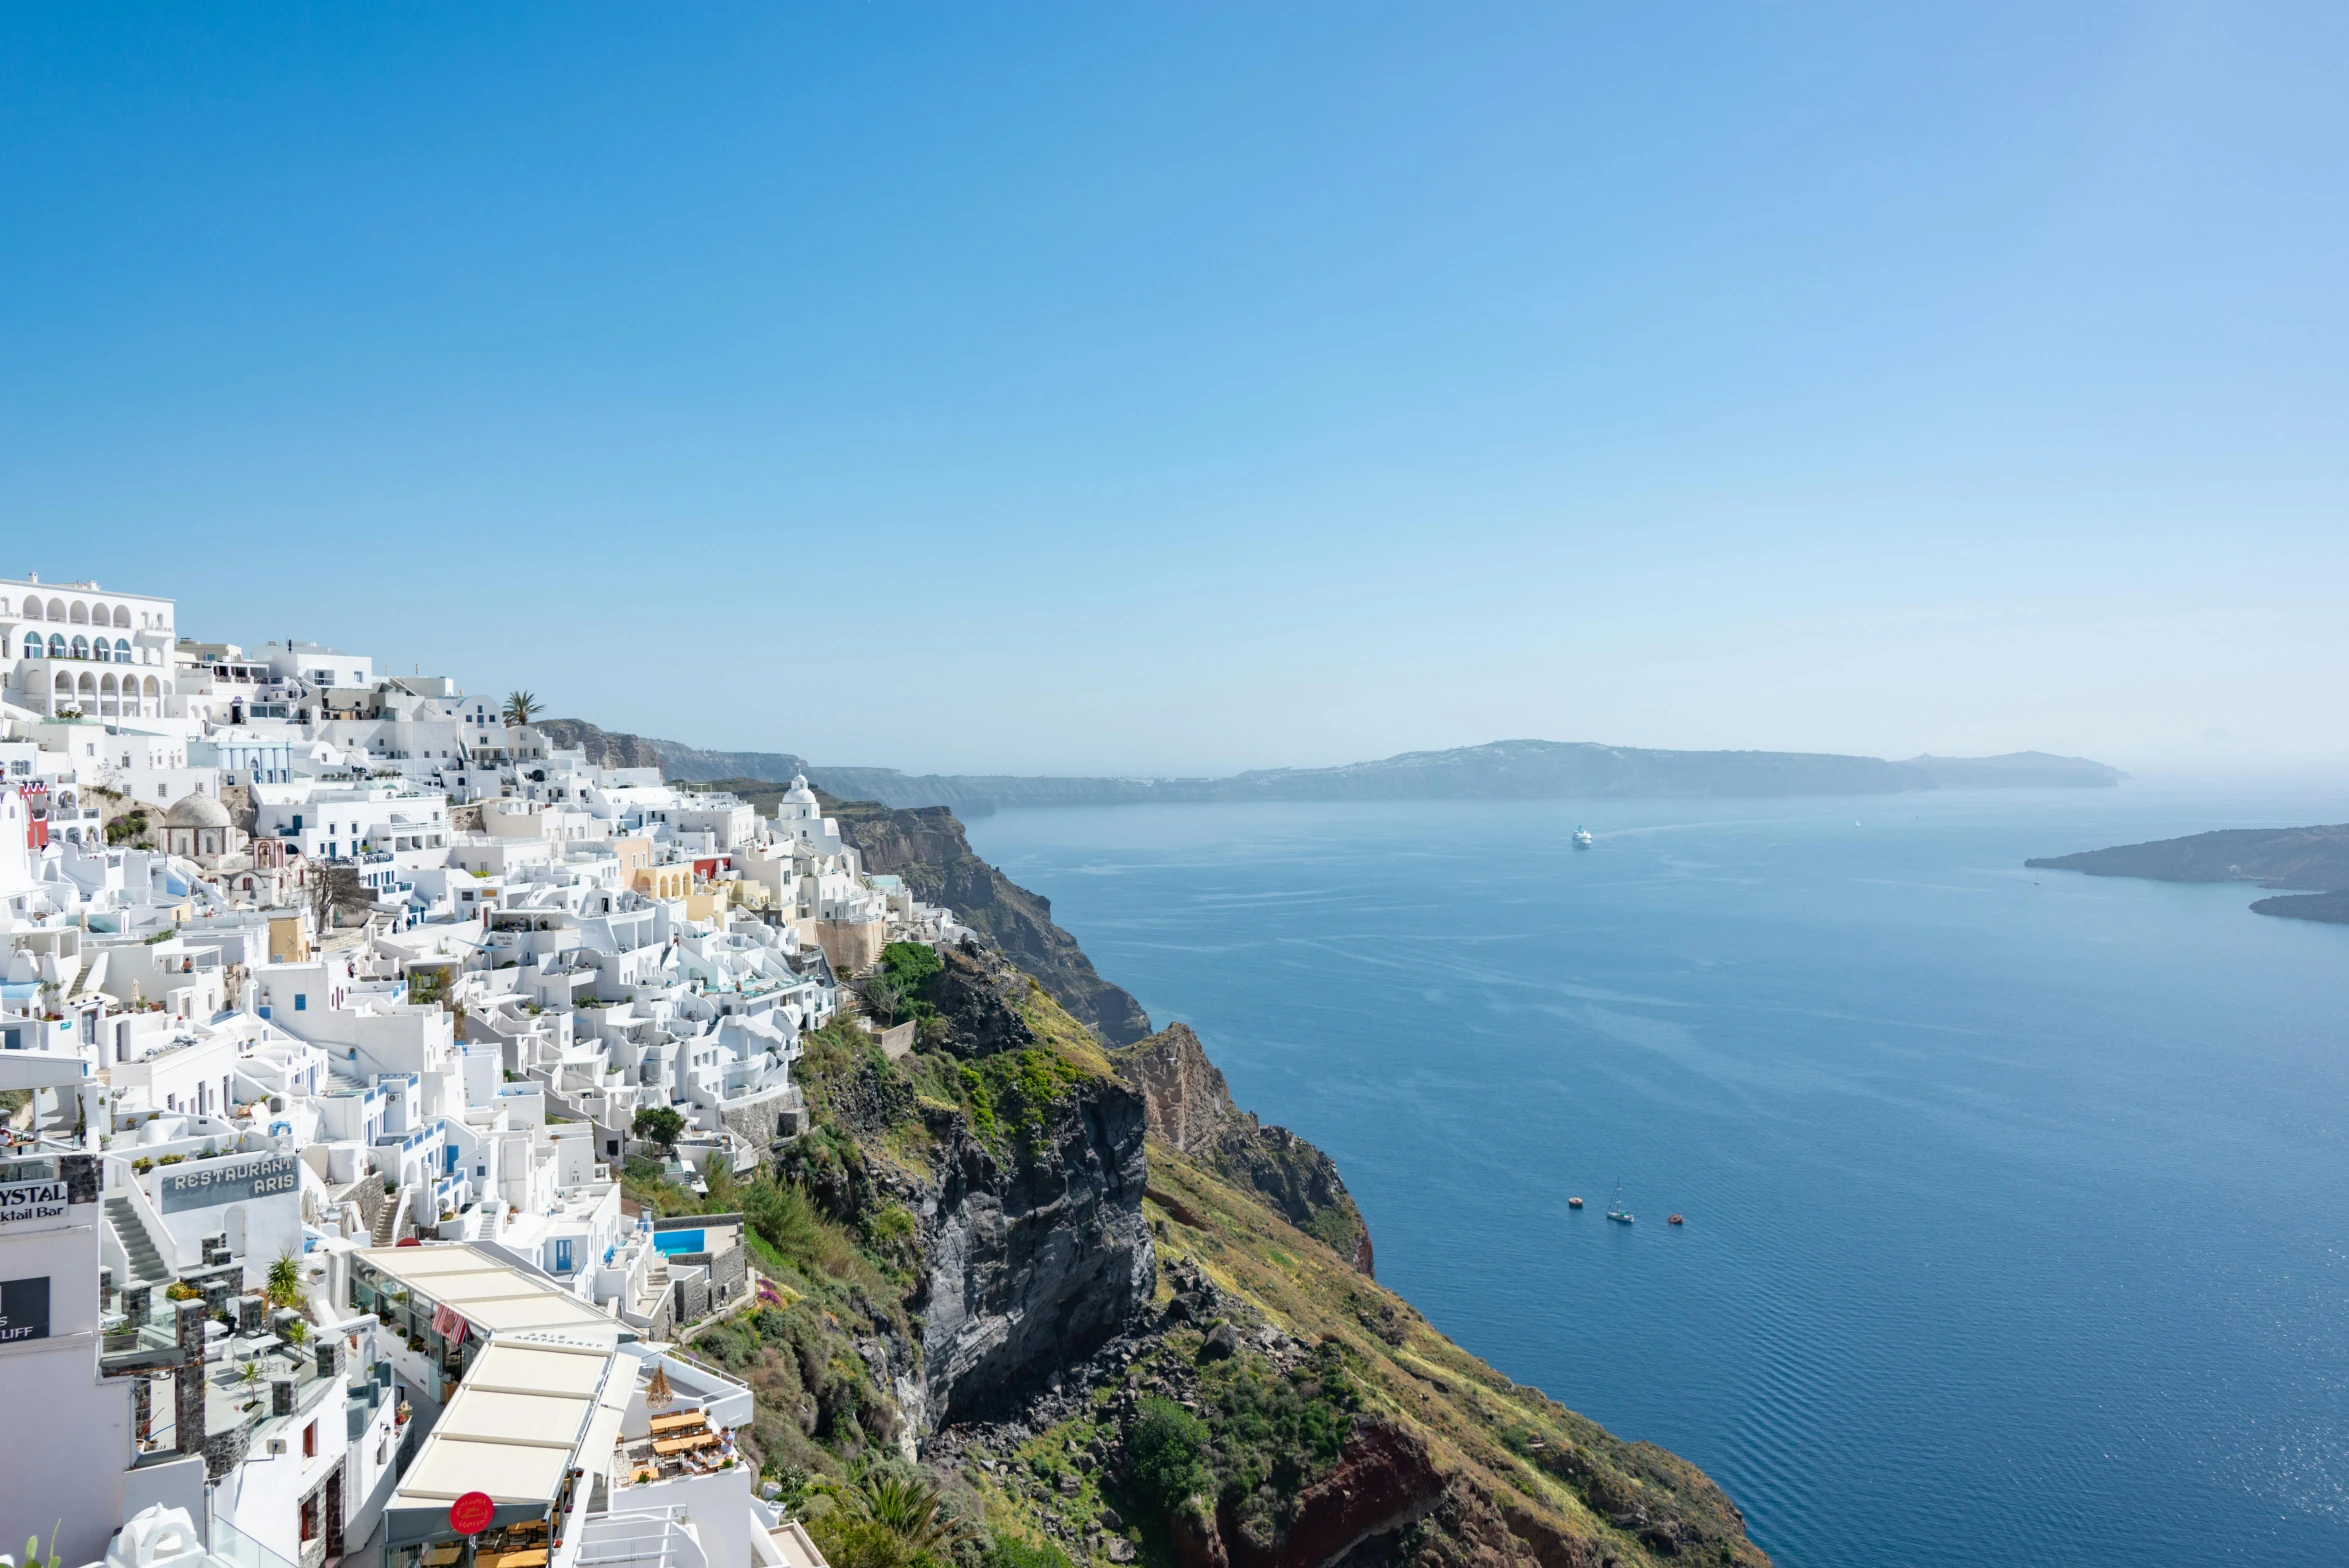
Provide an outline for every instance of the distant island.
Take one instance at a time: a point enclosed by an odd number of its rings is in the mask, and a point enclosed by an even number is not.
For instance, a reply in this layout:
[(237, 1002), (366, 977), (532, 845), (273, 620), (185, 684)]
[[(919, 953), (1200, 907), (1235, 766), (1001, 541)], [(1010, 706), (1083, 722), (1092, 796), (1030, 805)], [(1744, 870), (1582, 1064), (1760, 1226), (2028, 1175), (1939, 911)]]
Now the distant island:
[(1301, 801), (1573, 798), (1659, 796), (1706, 797), (1878, 794), (1940, 789), (2112, 787), (2127, 775), (2095, 761), (2030, 751), (1977, 759), (1922, 755), (1899, 761), (1849, 755), (1750, 751), (1673, 751), (1536, 740), (1512, 740), (1325, 768), (1255, 770), (1221, 778), (1139, 778), (937, 774), (915, 775), (888, 768), (817, 765), (793, 754), (708, 750), (599, 728), (579, 719), (538, 722), (556, 747), (582, 749), (597, 766), (658, 766), (672, 779), (744, 789), (804, 774), (816, 787), (838, 798), (871, 800), (896, 809), (945, 806), (966, 817), (1019, 807), (1253, 800)]
[(2294, 892), (2253, 902), (2250, 910), (2265, 915), (2349, 924), (2349, 824), (2271, 829), (2235, 829), (2025, 861), (2026, 867), (2078, 871), (2086, 874), (2181, 882), (2248, 882)]

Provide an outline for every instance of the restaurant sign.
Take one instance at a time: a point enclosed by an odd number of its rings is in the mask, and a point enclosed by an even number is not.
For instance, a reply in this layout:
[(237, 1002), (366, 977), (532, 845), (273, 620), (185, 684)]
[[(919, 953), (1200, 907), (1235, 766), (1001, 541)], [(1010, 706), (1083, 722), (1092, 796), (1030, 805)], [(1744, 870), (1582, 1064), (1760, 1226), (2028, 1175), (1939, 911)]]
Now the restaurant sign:
[(218, 1159), (193, 1163), (163, 1171), (157, 1182), (158, 1207), (166, 1214), (194, 1208), (211, 1207), (300, 1190), (296, 1159), (290, 1156), (270, 1156), (253, 1162), (237, 1164)]

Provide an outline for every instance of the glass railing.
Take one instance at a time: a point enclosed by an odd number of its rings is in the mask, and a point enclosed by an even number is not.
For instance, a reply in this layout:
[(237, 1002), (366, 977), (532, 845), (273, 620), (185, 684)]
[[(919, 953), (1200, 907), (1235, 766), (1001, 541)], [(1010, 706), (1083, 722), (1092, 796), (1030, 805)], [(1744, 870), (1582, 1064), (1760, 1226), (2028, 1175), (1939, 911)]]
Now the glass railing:
[(245, 1568), (297, 1568), (294, 1564), (239, 1530), (230, 1521), (215, 1516), (211, 1523), (209, 1547), (213, 1555)]

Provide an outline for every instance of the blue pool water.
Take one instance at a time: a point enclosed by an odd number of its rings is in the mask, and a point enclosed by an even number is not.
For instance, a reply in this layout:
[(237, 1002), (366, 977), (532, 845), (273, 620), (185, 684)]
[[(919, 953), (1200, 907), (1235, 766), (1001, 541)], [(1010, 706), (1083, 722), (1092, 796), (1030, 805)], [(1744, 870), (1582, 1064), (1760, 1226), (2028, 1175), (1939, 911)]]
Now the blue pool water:
[[(1153, 1015), (1197, 1026), (1241, 1102), (1331, 1151), (1370, 1220), (1381, 1276), (1469, 1349), (1627, 1436), (1657, 1441), (1703, 1464), (1745, 1509), (1755, 1538), (1787, 1568), (2349, 1563), (2349, 929), (2250, 916), (2251, 888), (2151, 884), (2023, 870), (2022, 858), (2219, 827), (2349, 819), (2349, 795), (2216, 795), (2132, 785), (2116, 791), (1797, 800), (1149, 807), (1010, 812), (970, 824), (978, 851), (1053, 900), (1057, 917)], [(1639, 1222), (1627, 1230), (1600, 1217), (1618, 1176)], [(1599, 836), (1587, 854), (1569, 847), (1578, 821)]]

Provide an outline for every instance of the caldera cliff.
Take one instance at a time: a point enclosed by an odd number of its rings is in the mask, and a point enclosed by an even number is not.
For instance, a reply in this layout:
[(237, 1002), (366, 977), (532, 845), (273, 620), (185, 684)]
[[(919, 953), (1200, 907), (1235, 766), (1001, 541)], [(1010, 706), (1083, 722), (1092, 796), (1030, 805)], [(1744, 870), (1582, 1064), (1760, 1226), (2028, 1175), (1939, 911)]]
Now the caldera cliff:
[(703, 1331), (692, 1349), (753, 1386), (758, 1411), (749, 1446), (842, 1568), (887, 1568), (851, 1516), (807, 1496), (827, 1478), (889, 1470), (940, 1490), (963, 1535), (929, 1553), (978, 1568), (1141, 1562), (1164, 1568), (1606, 1567), (1675, 1562), (1766, 1564), (1735, 1507), (1698, 1469), (1659, 1448), (1626, 1442), (1468, 1355), (1373, 1278), (1371, 1238), (1333, 1163), (1308, 1142), (1239, 1110), (1196, 1035), (1180, 1024), (1153, 1032), (1130, 996), (1101, 980), (1041, 901), (976, 860), (951, 814), (852, 806), (838, 817), (872, 868), (901, 876), (989, 937), (945, 952), (893, 947), (871, 992), (917, 1024), (913, 1047), (894, 1057), (858, 1024), (841, 1020), (809, 1036), (799, 1069), (813, 1123), (752, 1183), (716, 1178), (706, 1199), (632, 1168), (630, 1193), (654, 1207), (739, 1208), (748, 1218), (765, 1304)]

